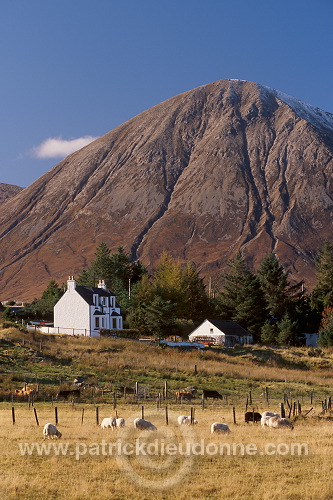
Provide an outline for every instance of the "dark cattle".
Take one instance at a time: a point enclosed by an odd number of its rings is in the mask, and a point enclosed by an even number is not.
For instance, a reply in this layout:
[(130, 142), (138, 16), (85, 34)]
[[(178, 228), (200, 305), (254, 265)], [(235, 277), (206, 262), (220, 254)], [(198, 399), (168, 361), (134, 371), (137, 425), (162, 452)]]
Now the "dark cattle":
[(210, 398), (217, 399), (223, 399), (223, 397), (218, 391), (214, 390), (205, 390), (204, 388), (203, 393), (203, 398), (206, 399)]
[(136, 390), (135, 388), (131, 388), (126, 386), (123, 386), (119, 388), (120, 391), (122, 395), (125, 395), (136, 394)]
[(247, 423), (251, 421), (251, 422), (253, 421), (255, 423), (261, 421), (261, 414), (257, 412), (253, 412), (249, 411), (245, 413), (245, 422)]
[(80, 397), (80, 391), (79, 389), (76, 389), (72, 390), (60, 390), (56, 397), (57, 399), (62, 398), (68, 399), (71, 397)]

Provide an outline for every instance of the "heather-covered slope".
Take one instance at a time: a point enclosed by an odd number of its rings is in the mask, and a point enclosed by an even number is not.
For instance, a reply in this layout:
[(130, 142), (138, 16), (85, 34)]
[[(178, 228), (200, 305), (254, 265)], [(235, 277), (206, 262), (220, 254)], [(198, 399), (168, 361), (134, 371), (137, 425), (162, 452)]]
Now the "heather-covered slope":
[(103, 240), (113, 249), (121, 245), (146, 264), (152, 266), (163, 249), (199, 264), (206, 273), (212, 274), (240, 249), (255, 266), (267, 252), (274, 250), (296, 278), (305, 278), (310, 285), (314, 279), (313, 258), (324, 239), (331, 239), (332, 217), (333, 120), (331, 115), (256, 83), (236, 80), (222, 80), (193, 90), (170, 99), (140, 114), (64, 160), (6, 204), (0, 218), (0, 245), (2, 298), (13, 297), (28, 299), (38, 294), (52, 277), (62, 282), (68, 274), (75, 274), (92, 256), (97, 243)]

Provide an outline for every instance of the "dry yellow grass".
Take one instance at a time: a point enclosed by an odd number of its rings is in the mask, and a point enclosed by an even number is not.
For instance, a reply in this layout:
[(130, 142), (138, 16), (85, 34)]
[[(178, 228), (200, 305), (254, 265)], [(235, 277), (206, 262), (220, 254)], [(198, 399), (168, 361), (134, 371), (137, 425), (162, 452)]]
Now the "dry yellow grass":
[[(153, 422), (158, 428), (158, 432), (141, 434), (133, 429), (133, 418), (141, 415), (141, 406), (124, 404), (117, 407), (118, 414), (127, 420), (127, 428), (115, 432), (103, 431), (96, 424), (95, 407), (86, 405), (83, 425), (81, 425), (82, 408), (78, 405), (73, 408), (66, 404), (59, 406), (59, 428), (63, 435), (60, 441), (45, 440), (46, 444), (68, 444), (68, 450), (74, 452), (65, 456), (46, 455), (40, 456), (35, 452), (30, 456), (20, 454), (19, 443), (42, 443), (42, 426), (47, 422), (54, 422), (54, 408), (49, 405), (37, 405), (37, 412), (41, 426), (36, 426), (33, 410), (23, 406), (15, 406), (16, 424), (12, 425), (10, 404), (3, 404), (0, 410), (0, 439), (2, 480), (0, 486), (1, 497), (7, 500), (18, 499), (64, 499), (68, 500), (151, 499), (256, 499), (270, 500), (282, 498), (328, 500), (333, 498), (333, 490), (330, 479), (332, 471), (333, 422), (329, 420), (305, 418), (297, 420), (294, 430), (263, 430), (259, 425), (240, 423), (234, 426), (229, 409), (215, 406), (204, 410), (198, 407), (195, 413), (199, 423), (191, 428), (179, 427), (176, 422), (177, 415), (184, 413), (184, 407), (174, 407), (169, 416), (169, 427), (165, 427), (164, 409), (145, 406), (145, 417)], [(200, 453), (200, 443), (204, 443), (204, 453), (185, 458), (181, 455), (120, 458), (102, 454), (102, 439), (107, 443), (135, 443), (138, 438), (147, 442), (170, 443), (198, 442), (196, 450)], [(210, 424), (215, 421), (222, 421), (228, 424), (232, 432), (228, 435), (210, 435)], [(218, 448), (222, 442), (231, 449), (234, 443), (238, 452), (234, 455), (214, 454), (215, 444)], [(293, 455), (288, 451), (293, 443), (306, 443), (309, 454)], [(241, 455), (241, 449), (255, 444), (260, 453)], [(114, 413), (109, 407), (99, 407), (100, 419)], [(271, 450), (278, 447), (282, 454), (260, 454), (269, 444)], [(82, 454), (77, 461), (75, 455), (79, 450)], [(181, 470), (184, 465), (185, 469), (183, 476)], [(188, 437), (184, 432), (192, 433)], [(154, 482), (162, 480), (162, 484)]]

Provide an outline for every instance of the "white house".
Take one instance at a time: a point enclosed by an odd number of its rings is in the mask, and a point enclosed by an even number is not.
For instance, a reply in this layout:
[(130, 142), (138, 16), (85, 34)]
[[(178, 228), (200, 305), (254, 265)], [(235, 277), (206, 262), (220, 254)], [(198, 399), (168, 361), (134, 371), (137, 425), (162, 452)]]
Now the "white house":
[(87, 287), (77, 285), (73, 276), (70, 276), (67, 282), (67, 290), (54, 307), (54, 328), (52, 329), (54, 333), (93, 336), (99, 336), (99, 329), (123, 329), (123, 322), (120, 310), (117, 306), (115, 296), (107, 290), (104, 281), (100, 281), (97, 287)]
[(206, 319), (203, 323), (194, 330), (189, 336), (189, 340), (192, 342), (202, 342), (206, 344), (217, 345), (221, 345), (229, 347), (238, 344), (244, 345), (245, 344), (253, 344), (253, 336), (236, 322), (229, 320), (212, 320)]

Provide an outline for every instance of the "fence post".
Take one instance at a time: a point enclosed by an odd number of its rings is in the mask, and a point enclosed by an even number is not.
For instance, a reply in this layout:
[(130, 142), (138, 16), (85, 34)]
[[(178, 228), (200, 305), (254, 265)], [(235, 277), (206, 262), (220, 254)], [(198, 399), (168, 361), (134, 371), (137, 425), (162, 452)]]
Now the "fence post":
[(193, 407), (191, 407), (191, 413), (190, 420), (192, 426), (194, 423), (195, 408)]
[(164, 388), (164, 399), (167, 400), (168, 398), (168, 383), (169, 382), (165, 381)]
[(141, 406), (141, 413), (142, 417), (140, 418), (144, 419), (144, 406)]
[(301, 404), (298, 400), (297, 402), (297, 413), (300, 414), (301, 414), (302, 410), (301, 412)]
[(99, 425), (99, 408), (100, 407), (96, 406), (96, 424)]
[(83, 425), (84, 417), (84, 408), (82, 408), (81, 423), (81, 425)]
[(113, 399), (113, 408), (116, 409), (117, 405), (117, 401), (116, 392), (114, 392)]
[(202, 409), (203, 411), (205, 407), (205, 403), (204, 394), (202, 394)]
[(265, 387), (265, 395), (267, 403), (269, 403), (269, 402), (268, 387)]
[(55, 412), (55, 423), (58, 424), (58, 412), (57, 407), (54, 408)]
[(285, 412), (284, 403), (280, 403), (280, 413), (282, 418), (285, 418)]
[(166, 405), (165, 410), (165, 414), (166, 424), (167, 426), (169, 422), (168, 419), (168, 408)]
[(197, 374), (197, 366), (195, 363), (194, 370), (194, 374)]
[(15, 423), (15, 409), (13, 406), (11, 410), (12, 414), (12, 422), (14, 426)]
[(235, 407), (233, 407), (233, 421), (235, 425), (236, 423), (236, 416)]
[(38, 416), (37, 415), (37, 411), (35, 407), (34, 409), (34, 413), (37, 426), (39, 426)]

